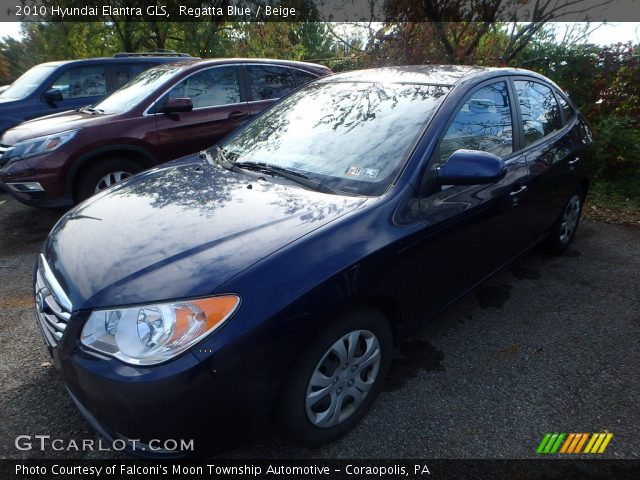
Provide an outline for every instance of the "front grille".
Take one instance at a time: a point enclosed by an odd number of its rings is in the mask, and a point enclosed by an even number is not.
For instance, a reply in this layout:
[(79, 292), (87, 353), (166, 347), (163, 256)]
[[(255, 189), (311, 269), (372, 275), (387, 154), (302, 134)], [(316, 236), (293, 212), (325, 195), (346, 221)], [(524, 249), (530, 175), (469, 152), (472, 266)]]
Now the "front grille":
[(35, 291), (37, 317), (47, 342), (51, 347), (55, 347), (61, 341), (68, 322), (70, 318), (70, 313), (63, 308), (56, 300), (52, 294), (49, 286), (46, 282), (43, 275), (41, 267), (37, 269)]

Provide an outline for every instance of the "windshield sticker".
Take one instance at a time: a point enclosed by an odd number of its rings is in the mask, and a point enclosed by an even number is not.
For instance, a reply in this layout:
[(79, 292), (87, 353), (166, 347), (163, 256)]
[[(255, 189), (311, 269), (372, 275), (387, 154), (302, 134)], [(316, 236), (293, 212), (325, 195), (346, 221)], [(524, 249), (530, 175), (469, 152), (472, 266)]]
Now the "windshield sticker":
[(377, 169), (372, 169), (366, 168), (364, 171), (364, 176), (371, 179), (375, 179), (377, 176), (379, 172), (379, 170)]
[(353, 176), (357, 176), (361, 174), (363, 168), (359, 167), (352, 166), (347, 169), (346, 174), (347, 175)]

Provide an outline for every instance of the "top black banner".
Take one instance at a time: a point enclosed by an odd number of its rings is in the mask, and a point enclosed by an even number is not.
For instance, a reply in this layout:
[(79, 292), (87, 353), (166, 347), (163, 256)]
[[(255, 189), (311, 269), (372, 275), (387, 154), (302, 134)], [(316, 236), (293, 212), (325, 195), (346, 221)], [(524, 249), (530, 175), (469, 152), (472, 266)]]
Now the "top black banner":
[(640, 21), (640, 0), (271, 0), (162, 0), (158, 1), (138, 0), (0, 0), (0, 21), (8, 22), (35, 21), (59, 22), (98, 21), (195, 22), (229, 22), (274, 21), (297, 22), (313, 21), (334, 22), (510, 22), (516, 21), (527, 22), (569, 21), (574, 22), (594, 21)]

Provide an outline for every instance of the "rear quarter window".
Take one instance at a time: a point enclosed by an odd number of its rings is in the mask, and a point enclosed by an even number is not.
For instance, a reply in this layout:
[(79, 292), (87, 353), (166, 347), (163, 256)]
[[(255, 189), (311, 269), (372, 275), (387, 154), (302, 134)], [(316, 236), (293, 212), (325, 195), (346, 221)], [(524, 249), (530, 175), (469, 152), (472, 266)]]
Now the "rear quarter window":
[(559, 103), (564, 115), (565, 122), (567, 123), (571, 122), (576, 115), (575, 111), (571, 106), (563, 97), (561, 94), (558, 94)]

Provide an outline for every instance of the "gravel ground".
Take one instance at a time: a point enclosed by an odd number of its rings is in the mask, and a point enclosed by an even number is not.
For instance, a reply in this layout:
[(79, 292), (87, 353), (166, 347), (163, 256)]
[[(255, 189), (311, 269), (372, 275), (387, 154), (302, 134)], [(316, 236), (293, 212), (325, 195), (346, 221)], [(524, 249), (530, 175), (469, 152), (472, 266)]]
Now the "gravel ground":
[[(398, 350), (386, 388), (362, 423), (345, 438), (324, 448), (313, 450), (302, 449), (273, 433), (225, 455), (230, 458), (535, 458), (535, 449), (546, 432), (614, 432), (614, 437), (603, 456), (609, 458), (640, 458), (640, 283), (640, 229), (583, 221), (572, 248), (563, 256), (553, 257), (537, 252), (529, 253), (466, 296), (426, 328), (421, 335)], [(91, 453), (19, 451), (14, 447), (15, 436), (44, 434), (63, 439), (98, 439), (71, 403), (56, 371), (52, 368), (34, 319), (30, 286), (33, 265), (41, 243), (61, 213), (24, 207), (5, 195), (0, 198), (0, 458), (76, 457), (105, 458), (117, 456), (110, 452)]]

